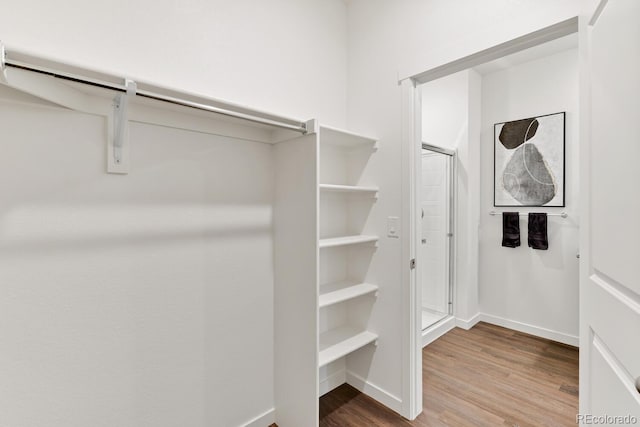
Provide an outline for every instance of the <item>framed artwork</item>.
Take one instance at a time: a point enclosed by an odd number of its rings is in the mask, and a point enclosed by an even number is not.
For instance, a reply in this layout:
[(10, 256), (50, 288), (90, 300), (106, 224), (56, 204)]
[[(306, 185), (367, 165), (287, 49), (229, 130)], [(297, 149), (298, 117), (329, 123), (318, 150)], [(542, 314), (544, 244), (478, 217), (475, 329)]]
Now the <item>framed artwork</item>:
[(531, 206), (565, 207), (565, 112), (494, 124), (494, 206), (499, 207)]

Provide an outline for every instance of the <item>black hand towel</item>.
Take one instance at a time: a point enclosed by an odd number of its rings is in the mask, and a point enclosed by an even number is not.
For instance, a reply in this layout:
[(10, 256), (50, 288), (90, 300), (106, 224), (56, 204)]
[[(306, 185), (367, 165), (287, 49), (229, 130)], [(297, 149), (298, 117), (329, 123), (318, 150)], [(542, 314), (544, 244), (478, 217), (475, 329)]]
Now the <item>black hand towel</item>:
[(528, 246), (534, 249), (544, 250), (548, 250), (547, 221), (547, 213), (529, 213), (528, 218)]
[(521, 243), (520, 239), (519, 216), (519, 212), (502, 212), (503, 226), (503, 233), (502, 246), (507, 247), (514, 248), (520, 246)]

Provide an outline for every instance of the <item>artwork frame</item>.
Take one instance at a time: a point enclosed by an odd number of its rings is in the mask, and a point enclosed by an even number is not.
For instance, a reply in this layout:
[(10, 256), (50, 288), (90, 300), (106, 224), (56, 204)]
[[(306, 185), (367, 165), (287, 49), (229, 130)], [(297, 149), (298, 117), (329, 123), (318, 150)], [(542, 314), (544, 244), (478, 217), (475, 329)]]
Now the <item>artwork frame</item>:
[(494, 207), (565, 207), (566, 203), (566, 112), (558, 112), (494, 124)]

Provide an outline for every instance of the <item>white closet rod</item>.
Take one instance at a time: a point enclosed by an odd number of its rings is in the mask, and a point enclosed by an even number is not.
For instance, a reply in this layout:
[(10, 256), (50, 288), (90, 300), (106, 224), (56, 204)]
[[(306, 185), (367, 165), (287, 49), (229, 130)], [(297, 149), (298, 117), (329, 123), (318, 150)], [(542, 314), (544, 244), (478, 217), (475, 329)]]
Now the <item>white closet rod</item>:
[[(301, 121), (280, 116), (221, 100), (210, 98), (136, 81), (137, 87), (136, 95), (143, 97), (227, 116), (265, 125), (299, 132), (305, 135), (308, 131), (306, 123)], [(96, 71), (40, 57), (8, 48), (0, 42), (0, 82), (6, 82), (6, 67), (12, 67), (48, 75), (57, 78), (126, 93), (126, 79), (114, 75)]]

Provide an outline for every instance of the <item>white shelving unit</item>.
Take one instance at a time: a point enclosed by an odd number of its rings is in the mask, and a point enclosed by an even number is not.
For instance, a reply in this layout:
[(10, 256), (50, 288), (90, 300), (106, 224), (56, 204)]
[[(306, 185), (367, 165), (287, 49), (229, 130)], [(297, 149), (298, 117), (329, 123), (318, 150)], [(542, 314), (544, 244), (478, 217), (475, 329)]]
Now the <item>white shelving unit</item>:
[(379, 240), (378, 230), (372, 228), (368, 220), (372, 208), (380, 196), (380, 189), (366, 173), (367, 164), (377, 144), (375, 139), (336, 129), (320, 126), (316, 133), (277, 143), (274, 148), (276, 174), (274, 212), (275, 273), (274, 310), (276, 342), (274, 360), (275, 372), (274, 385), (279, 426), (314, 426), (308, 420), (319, 417), (317, 397), (348, 381), (349, 373), (366, 371), (377, 346), (378, 332), (369, 325), (369, 317), (381, 287), (368, 271)]
[(319, 244), (319, 248), (325, 248), (343, 246), (359, 244), (377, 242), (379, 238), (378, 236), (368, 235), (355, 235), (351, 236), (344, 236), (332, 238), (328, 238), (320, 239)]
[(372, 137), (365, 136), (351, 132), (323, 125), (321, 128), (321, 136), (322, 140), (321, 143), (331, 145), (345, 147), (356, 147), (370, 145), (373, 149), (377, 148), (377, 140)]
[[(379, 187), (368, 181), (365, 172), (370, 157), (377, 147), (376, 139), (329, 127), (321, 126), (319, 130), (319, 226), (318, 247), (320, 251), (318, 265), (320, 276), (318, 291), (319, 328), (318, 343), (319, 395), (323, 394), (347, 381), (350, 359), (358, 352), (373, 352), (378, 339), (377, 332), (368, 329), (369, 315), (380, 287), (368, 279), (368, 269), (379, 238), (376, 232), (368, 226), (367, 221), (373, 205), (379, 197)], [(371, 358), (364, 357), (365, 363), (370, 363)], [(358, 364), (362, 365), (356, 357), (352, 363)]]
[(354, 186), (346, 185), (324, 184), (320, 184), (320, 191), (325, 192), (346, 193), (367, 195), (373, 197), (377, 197), (378, 187), (368, 186)]
[(343, 326), (328, 331), (321, 334), (319, 340), (320, 344), (319, 361), (319, 367), (322, 367), (343, 357), (367, 345), (376, 341), (378, 337), (377, 334), (367, 331), (362, 331), (350, 326)]
[(319, 304), (319, 308), (327, 307), (331, 305), (340, 303), (355, 298), (376, 292), (378, 291), (378, 287), (379, 286), (367, 283), (358, 283), (354, 281), (339, 281), (325, 284), (320, 287)]

